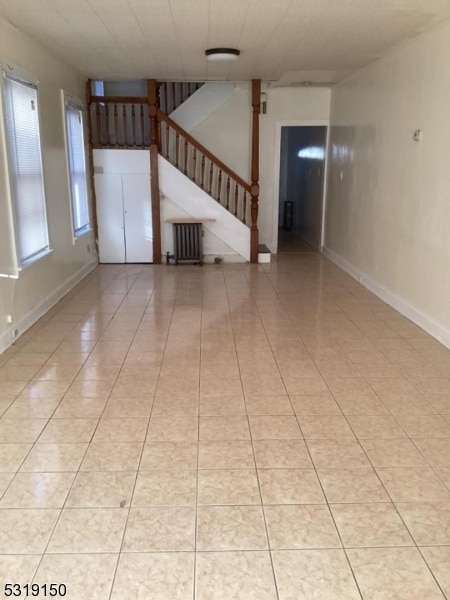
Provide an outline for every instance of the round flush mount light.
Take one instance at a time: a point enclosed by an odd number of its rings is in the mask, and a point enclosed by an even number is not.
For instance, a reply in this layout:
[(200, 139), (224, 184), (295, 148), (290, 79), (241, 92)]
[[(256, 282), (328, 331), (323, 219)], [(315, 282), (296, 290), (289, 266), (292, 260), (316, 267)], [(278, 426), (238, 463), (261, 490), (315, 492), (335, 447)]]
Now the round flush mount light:
[(207, 60), (215, 62), (224, 62), (233, 61), (237, 59), (240, 55), (240, 51), (236, 49), (226, 48), (213, 48), (205, 51), (205, 53)]

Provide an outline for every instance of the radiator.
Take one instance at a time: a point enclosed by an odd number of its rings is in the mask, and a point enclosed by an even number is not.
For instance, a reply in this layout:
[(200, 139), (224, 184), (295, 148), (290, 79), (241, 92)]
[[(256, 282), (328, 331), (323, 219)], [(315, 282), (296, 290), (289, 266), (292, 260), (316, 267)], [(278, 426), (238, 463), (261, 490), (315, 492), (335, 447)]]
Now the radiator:
[(189, 262), (196, 262), (202, 265), (203, 261), (202, 236), (202, 222), (195, 223), (173, 223), (174, 245), (174, 255), (167, 253), (166, 258), (168, 264), (171, 258), (177, 264), (182, 261)]

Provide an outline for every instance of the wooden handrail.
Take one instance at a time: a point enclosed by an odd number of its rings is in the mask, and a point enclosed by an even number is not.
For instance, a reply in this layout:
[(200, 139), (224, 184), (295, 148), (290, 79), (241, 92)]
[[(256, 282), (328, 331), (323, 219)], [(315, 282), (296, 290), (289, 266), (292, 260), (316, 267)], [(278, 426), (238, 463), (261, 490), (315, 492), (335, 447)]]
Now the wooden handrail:
[(240, 186), (250, 193), (251, 191), (251, 185), (245, 181), (237, 174), (233, 170), (228, 167), (206, 148), (163, 112), (158, 109), (157, 114), (158, 120), (165, 122), (169, 127), (173, 129), (209, 160), (216, 166), (230, 177)]
[(137, 97), (127, 96), (91, 96), (90, 101), (92, 103), (106, 103), (129, 104), (147, 104), (148, 100), (147, 97), (143, 97), (135, 96)]

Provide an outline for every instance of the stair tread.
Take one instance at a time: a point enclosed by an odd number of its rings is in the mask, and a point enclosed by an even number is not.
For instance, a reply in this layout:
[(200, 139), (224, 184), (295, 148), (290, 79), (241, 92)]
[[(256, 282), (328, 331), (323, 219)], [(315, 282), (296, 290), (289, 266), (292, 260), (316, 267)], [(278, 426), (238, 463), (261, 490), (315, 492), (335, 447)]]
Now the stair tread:
[(216, 219), (210, 218), (199, 218), (188, 217), (184, 218), (175, 218), (167, 219), (166, 222), (175, 224), (192, 223), (216, 222)]
[(258, 247), (258, 253), (269, 253), (270, 255), (270, 250), (268, 248), (265, 244), (259, 244)]

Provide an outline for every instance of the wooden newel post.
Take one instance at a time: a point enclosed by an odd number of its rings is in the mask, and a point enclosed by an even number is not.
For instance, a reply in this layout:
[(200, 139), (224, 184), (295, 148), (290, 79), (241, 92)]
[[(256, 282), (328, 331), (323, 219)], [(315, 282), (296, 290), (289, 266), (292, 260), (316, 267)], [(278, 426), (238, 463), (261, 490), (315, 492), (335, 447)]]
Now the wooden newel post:
[(161, 234), (160, 211), (159, 171), (158, 170), (158, 146), (159, 142), (158, 138), (157, 95), (157, 81), (153, 79), (148, 81), (148, 96), (150, 127), (150, 166), (152, 218), (153, 238), (153, 264), (161, 264)]
[(259, 121), (260, 109), (261, 79), (256, 80), (252, 80), (252, 151), (251, 174), (251, 234), (250, 263), (258, 263), (258, 226), (257, 228), (258, 216), (259, 186)]

